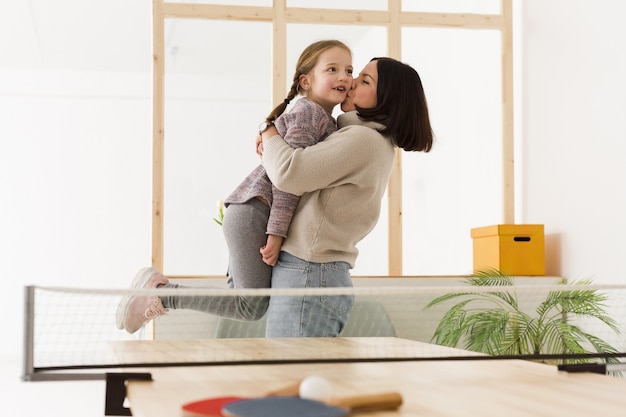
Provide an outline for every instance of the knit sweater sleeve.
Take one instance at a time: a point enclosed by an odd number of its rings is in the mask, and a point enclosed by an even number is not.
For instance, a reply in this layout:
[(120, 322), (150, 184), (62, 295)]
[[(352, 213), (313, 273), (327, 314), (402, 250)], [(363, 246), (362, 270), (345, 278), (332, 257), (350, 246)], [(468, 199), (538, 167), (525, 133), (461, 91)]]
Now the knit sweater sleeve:
[[(290, 112), (282, 115), (276, 120), (276, 128), (283, 136), (286, 143), (293, 147), (304, 147), (312, 145), (327, 137), (331, 133), (336, 131), (336, 121), (318, 104), (305, 98), (301, 98)], [(277, 187), (272, 185), (272, 196), (273, 194), (271, 209), (266, 233), (286, 237), (289, 226), (300, 197), (290, 193), (282, 191)]]
[(354, 181), (354, 176), (368, 175), (369, 171), (368, 165), (373, 152), (382, 152), (389, 146), (388, 141), (375, 130), (369, 127), (357, 125), (351, 125), (341, 129), (316, 145), (301, 149), (291, 148), (278, 134), (264, 141), (263, 164), (270, 179), (274, 185), (287, 192), (298, 195), (324, 188), (329, 188)]

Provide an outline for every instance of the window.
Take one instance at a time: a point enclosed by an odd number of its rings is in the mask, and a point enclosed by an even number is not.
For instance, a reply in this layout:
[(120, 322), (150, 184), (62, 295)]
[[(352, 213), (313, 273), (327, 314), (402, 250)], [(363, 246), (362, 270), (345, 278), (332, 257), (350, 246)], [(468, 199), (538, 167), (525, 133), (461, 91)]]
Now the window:
[(306, 2), (295, 0), (200, 1), (180, 3), (154, 0), (154, 108), (153, 263), (171, 276), (212, 276), (225, 274), (229, 257), (219, 226), (211, 219), (216, 213), (216, 201), (225, 198), (260, 161), (252, 150), (256, 126), (286, 94), (297, 58), (304, 47), (317, 39), (338, 38), (353, 49), (355, 71), (359, 70), (374, 56), (391, 56), (410, 64), (419, 71), (428, 99), (437, 144), (429, 154), (400, 152), (398, 168), (392, 175), (380, 220), (374, 231), (359, 245), (360, 253), (353, 275), (457, 275), (472, 272), (470, 228), (512, 221), (512, 116), (510, 0), (485, 2), (427, 2), (395, 1), (341, 2), (341, 10), (334, 7), (335, 2)]

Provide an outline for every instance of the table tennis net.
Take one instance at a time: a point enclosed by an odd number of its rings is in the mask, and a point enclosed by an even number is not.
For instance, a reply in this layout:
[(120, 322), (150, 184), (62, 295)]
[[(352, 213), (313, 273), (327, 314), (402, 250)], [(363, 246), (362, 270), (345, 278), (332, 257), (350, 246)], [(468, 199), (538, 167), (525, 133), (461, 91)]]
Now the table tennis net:
[[(553, 363), (626, 363), (626, 286), (581, 284), (537, 285), (473, 286), (463, 282), (452, 286), (398, 286), (284, 290), (276, 289), (234, 290), (209, 287), (142, 289), (91, 289), (25, 286), (24, 380), (33, 380), (50, 374), (149, 366), (169, 366), (350, 361), (382, 361), (458, 359), (473, 360), (518, 358)], [(348, 321), (339, 335), (349, 344), (354, 337), (359, 339), (358, 353), (349, 358), (338, 356), (324, 344), (324, 339), (311, 338), (310, 349), (294, 348), (288, 339), (273, 340), (272, 353), (258, 356), (255, 347), (261, 347), (270, 340), (264, 336), (267, 324), (266, 315), (255, 321), (235, 320), (193, 310), (173, 309), (131, 334), (116, 327), (116, 310), (123, 296), (168, 298), (203, 297), (219, 304), (235, 297), (349, 297), (354, 300)], [(379, 347), (386, 337), (405, 340), (407, 344), (394, 343), (394, 352), (381, 354)], [(306, 320), (324, 320), (311, 314)]]

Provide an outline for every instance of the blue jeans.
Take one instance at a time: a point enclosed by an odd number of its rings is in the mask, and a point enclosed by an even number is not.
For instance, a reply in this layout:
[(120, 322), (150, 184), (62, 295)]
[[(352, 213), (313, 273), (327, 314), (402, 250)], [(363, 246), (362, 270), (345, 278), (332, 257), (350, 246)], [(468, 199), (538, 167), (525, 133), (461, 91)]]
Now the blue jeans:
[[(267, 314), (266, 337), (336, 337), (344, 327), (351, 309), (354, 303), (354, 296), (348, 295), (335, 295), (293, 296), (271, 296)], [(305, 261), (285, 252), (281, 252), (277, 265), (273, 267), (272, 278), (272, 288), (316, 288), (339, 287), (352, 287), (348, 264), (344, 262), (314, 263)]]

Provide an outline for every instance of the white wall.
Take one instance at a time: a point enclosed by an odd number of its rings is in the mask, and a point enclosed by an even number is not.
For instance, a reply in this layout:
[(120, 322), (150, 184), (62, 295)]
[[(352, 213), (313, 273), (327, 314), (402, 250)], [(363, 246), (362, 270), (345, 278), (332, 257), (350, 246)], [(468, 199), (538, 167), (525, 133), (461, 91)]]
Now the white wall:
[[(10, 334), (19, 334), (21, 329), (22, 286), (31, 284), (60, 286), (111, 287), (125, 287), (139, 266), (150, 264), (151, 160), (149, 77), (145, 74), (110, 74), (55, 71), (5, 71), (0, 71), (0, 135), (2, 142), (0, 153), (0, 190), (2, 197), (0, 224), (0, 254), (5, 288), (2, 292), (2, 307), (11, 312)], [(0, 352), (17, 352), (21, 347), (21, 338), (11, 337), (0, 348)]]
[[(10, 355), (11, 362), (4, 361), (2, 386), (6, 388), (18, 380), (20, 370), (15, 360), (21, 350), (22, 288), (25, 284), (124, 287), (139, 265), (150, 263), (150, 57), (142, 57), (131, 72), (87, 73), (60, 67), (72, 57), (61, 57), (52, 70), (40, 71), (36, 50), (38, 40), (18, 36), (23, 25), (19, 14), (6, 13), (4, 2), (0, 25), (0, 263), (4, 287), (1, 292), (4, 326), (0, 355)], [(522, 4), (524, 34), (521, 69), (523, 86), (521, 101), (522, 163), (518, 184), (523, 185), (520, 222), (546, 224), (549, 274), (562, 274), (572, 279), (594, 277), (598, 283), (624, 283), (626, 279), (620, 265), (626, 254), (626, 219), (626, 134), (624, 124), (626, 109), (626, 57), (624, 53), (626, 3), (621, 0), (524, 0)], [(45, 412), (47, 416), (102, 415), (103, 384), (30, 383), (3, 390), (1, 402), (7, 410), (21, 408), (17, 415), (37, 415)], [(114, 41), (122, 46), (137, 42), (149, 50), (149, 6), (133, 10), (126, 1), (109, 1), (106, 7), (127, 7), (135, 30)], [(61, 24), (76, 25), (76, 35), (87, 44), (92, 32), (103, 28), (74, 19)], [(18, 66), (14, 63), (24, 55), (33, 65)], [(73, 397), (66, 396), (68, 389), (78, 389)], [(63, 1), (54, 1), (55, 7), (62, 7)], [(116, 17), (107, 15), (109, 24)], [(31, 398), (46, 398), (34, 403)]]
[(548, 274), (562, 275), (570, 279), (592, 278), (598, 283), (626, 283), (626, 275), (621, 264), (626, 257), (626, 142), (626, 127), (624, 120), (626, 113), (626, 42), (626, 28), (622, 22), (626, 11), (626, 3), (619, 0), (528, 0), (523, 2), (523, 106), (522, 141), (523, 156), (522, 223), (545, 223)]
[[(107, 3), (90, 2), (87, 6), (66, 0), (43, 2), (36, 0), (27, 2), (3, 2), (0, 17), (0, 199), (0, 262), (4, 287), (0, 295), (6, 324), (0, 354), (18, 355), (22, 348), (23, 286), (28, 284), (97, 287), (124, 287), (139, 265), (150, 264), (151, 156), (150, 1), (137, 2), (130, 6), (125, 0), (114, 0)], [(49, 18), (57, 9), (64, 12), (55, 20)], [(87, 21), (92, 12), (100, 18), (95, 21)], [(103, 68), (103, 72), (88, 70), (90, 66)]]
[[(132, 65), (133, 73), (114, 68), (105, 73), (61, 69), (61, 60), (44, 71), (36, 58), (17, 68), (6, 56), (0, 63), (0, 190), (2, 197), (0, 221), (0, 250), (5, 288), (2, 294), (3, 307), (12, 314), (5, 330), (14, 335), (21, 334), (22, 288), (26, 284), (124, 288), (138, 267), (150, 263), (151, 144), (150, 125), (150, 56), (146, 56)], [(523, 185), (520, 222), (546, 224), (549, 275), (562, 274), (572, 279), (594, 277), (598, 283), (625, 282), (617, 258), (625, 253), (621, 238), (626, 231), (623, 215), (626, 191), (624, 126), (621, 117), (625, 112), (624, 57), (618, 53), (624, 33), (618, 17), (626, 7), (620, 0), (584, 1), (526, 1), (522, 3), (524, 35), (522, 57), (523, 94), (521, 98), (523, 163), (518, 184)], [(136, 32), (126, 32), (126, 44), (140, 44), (149, 50), (149, 20), (143, 7), (126, 10), (135, 14), (123, 18), (132, 21)], [(21, 337), (11, 337), (0, 346), (0, 353), (16, 353), (21, 351)], [(77, 32), (86, 40), (101, 27), (80, 24)], [(12, 52), (21, 38), (13, 36)], [(26, 48), (37, 44), (30, 39), (25, 39)]]

